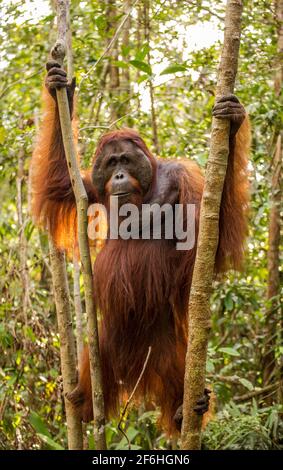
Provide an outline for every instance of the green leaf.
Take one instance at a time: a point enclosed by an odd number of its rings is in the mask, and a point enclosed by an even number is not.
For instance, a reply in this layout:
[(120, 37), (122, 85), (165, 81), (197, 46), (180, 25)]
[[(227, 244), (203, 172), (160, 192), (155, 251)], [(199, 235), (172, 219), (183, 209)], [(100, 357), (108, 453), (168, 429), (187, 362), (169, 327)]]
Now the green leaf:
[(206, 371), (209, 373), (211, 373), (215, 372), (215, 367), (213, 361), (212, 361), (209, 359), (208, 358), (206, 365)]
[(227, 311), (232, 311), (234, 306), (234, 304), (231, 294), (231, 292), (229, 292), (225, 298), (224, 300), (224, 304)]
[(102, 15), (98, 16), (95, 20), (95, 22), (100, 33), (104, 32), (104, 31), (106, 27), (106, 20), (105, 15)]
[(118, 67), (121, 68), (125, 69), (129, 67), (128, 63), (127, 63), (123, 61), (113, 61), (112, 63)]
[[(88, 449), (90, 450), (94, 450), (95, 448), (94, 437), (93, 433), (90, 433), (88, 437)], [(110, 443), (110, 440), (109, 441)]]
[(127, 430), (126, 433), (128, 438), (131, 443), (134, 439), (139, 433), (140, 432), (136, 429), (130, 426)]
[(222, 347), (224, 348), (219, 348), (218, 352), (219, 351), (232, 356), (240, 356), (240, 353), (236, 350), (232, 348), (228, 347)]
[(139, 84), (143, 82), (148, 79), (148, 75), (141, 75), (138, 79), (137, 81), (138, 83)]
[(248, 380), (244, 378), (239, 378), (239, 382), (250, 391), (252, 391), (254, 388), (253, 384)]
[[(130, 443), (132, 442), (139, 433), (139, 431), (133, 427), (131, 425), (126, 431), (126, 433)], [(123, 437), (119, 443), (115, 446), (115, 448), (120, 450), (125, 449), (129, 448), (128, 447), (127, 441), (125, 437)], [(132, 449), (135, 449), (133, 448), (135, 447), (131, 446)]]
[(142, 71), (148, 75), (149, 76), (153, 75), (152, 74), (152, 70), (150, 65), (149, 64), (142, 61), (136, 60), (131, 60), (130, 63), (132, 65), (136, 68)]
[(122, 55), (123, 57), (127, 57), (128, 56), (131, 49), (131, 45), (122, 45), (121, 48)]
[(35, 430), (37, 434), (40, 434), (45, 436), (51, 439), (51, 436), (43, 420), (42, 419), (36, 412), (32, 411), (31, 412), (29, 417), (29, 421)]
[(31, 327), (27, 326), (28, 327), (24, 327), (24, 331), (28, 338), (34, 343), (36, 342), (37, 338), (34, 333)]
[(32, 222), (33, 221), (29, 221), (26, 225), (24, 229), (24, 232), (27, 239), (29, 241), (33, 232), (35, 227)]
[(171, 64), (171, 65), (165, 68), (160, 74), (160, 75), (171, 74), (178, 72), (182, 72), (187, 70), (187, 67), (181, 64)]
[(18, 378), (17, 375), (13, 375), (7, 382), (8, 385), (11, 386), (15, 384)]
[(135, 57), (135, 60), (139, 61), (143, 61), (144, 59), (148, 53), (150, 49), (150, 48), (148, 44), (145, 44), (137, 53)]
[(45, 435), (38, 433), (38, 437), (52, 449), (55, 450), (64, 450), (64, 448), (49, 437)]
[(4, 127), (0, 127), (0, 145), (4, 144), (6, 137), (6, 131)]

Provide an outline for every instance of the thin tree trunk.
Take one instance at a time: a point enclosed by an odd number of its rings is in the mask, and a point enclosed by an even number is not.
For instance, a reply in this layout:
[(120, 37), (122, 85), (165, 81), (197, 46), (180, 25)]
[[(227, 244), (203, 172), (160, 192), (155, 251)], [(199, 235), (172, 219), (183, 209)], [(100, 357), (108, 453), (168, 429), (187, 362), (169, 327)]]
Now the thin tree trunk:
[[(152, 135), (154, 148), (157, 155), (159, 155), (159, 144), (157, 126), (154, 95), (152, 80), (150, 78), (149, 83), (149, 88), (151, 108), (151, 117)], [(150, 0), (144, 0), (144, 30), (145, 40), (148, 46), (150, 45), (150, 20), (149, 16), (150, 6)], [(151, 58), (150, 55), (150, 49), (147, 54), (148, 65), (150, 65)]]
[[(118, 112), (120, 117), (125, 116), (130, 114), (131, 83), (130, 78), (130, 71), (129, 67), (121, 69), (121, 102), (118, 108)], [(122, 50), (123, 61), (128, 63), (128, 48), (130, 43), (131, 16), (130, 15), (125, 23), (122, 38), (121, 48)], [(123, 8), (126, 15), (128, 11), (131, 11), (131, 0), (123, 0)], [(124, 124), (131, 126), (131, 117), (129, 116), (123, 120)], [(124, 51), (127, 51), (126, 56)]]
[[(50, 287), (50, 282), (52, 278), (52, 273), (50, 265), (48, 256), (50, 257), (49, 247), (48, 242), (48, 233), (44, 233), (43, 231), (39, 231), (39, 242), (41, 251), (42, 259), (42, 264), (40, 272), (40, 286), (42, 286), (48, 290)], [(32, 183), (33, 176), (32, 172), (34, 167), (31, 164), (29, 168), (28, 181), (28, 213), (32, 212), (31, 208), (32, 206)], [(34, 114), (34, 123), (36, 134), (38, 134), (40, 125), (40, 121), (38, 109), (35, 109)]]
[[(59, 113), (61, 129), (67, 162), (77, 206), (78, 226), (78, 239), (85, 293), (90, 361), (90, 372), (91, 378), (94, 424), (94, 439), (96, 450), (102, 450), (106, 448), (104, 403), (102, 385), (102, 380), (100, 356), (99, 351), (98, 328), (94, 298), (92, 270), (87, 231), (87, 222), (88, 198), (80, 173), (73, 136), (67, 93), (65, 88), (56, 90)], [(57, 0), (58, 14), (58, 38), (56, 43), (51, 52), (52, 58), (62, 64), (64, 59), (66, 47), (67, 13), (69, 6), (68, 0)]]
[[(122, 77), (122, 84), (123, 90), (128, 98), (129, 94), (130, 96), (130, 72), (129, 68), (124, 68), (121, 73)], [(130, 39), (131, 19), (130, 15), (125, 24), (123, 33), (122, 38), (122, 44), (125, 49), (129, 48)], [(127, 12), (131, 10), (131, 0), (124, 0), (123, 5), (124, 11), (126, 15), (128, 13)]]
[(282, 90), (283, 74), (283, 0), (275, 0), (275, 10), (276, 20), (278, 27), (278, 54), (276, 63), (277, 67), (276, 66), (275, 80), (274, 85), (276, 94), (279, 96)]
[[(113, 44), (111, 56), (111, 61), (109, 67), (109, 86), (110, 108), (110, 123), (117, 120), (121, 117), (118, 111), (118, 99), (120, 91), (120, 84), (119, 69), (117, 65), (112, 62), (118, 61), (119, 56), (118, 53), (118, 40)], [(112, 34), (115, 29), (117, 21), (117, 17), (116, 0), (108, 0), (108, 5), (107, 14), (108, 24), (107, 31), (109, 35), (108, 42), (112, 41), (111, 40)]]
[[(271, 206), (269, 220), (269, 247), (267, 257), (268, 269), (267, 297), (270, 301), (270, 305), (266, 317), (266, 342), (264, 347), (263, 366), (263, 382), (265, 386), (277, 379), (275, 350), (279, 335), (282, 339), (280, 320), (280, 302), (279, 298), (280, 292), (280, 253), (279, 255), (281, 225), (280, 210), (282, 202), (282, 132), (279, 128), (275, 133), (276, 144), (274, 156), (271, 167), (272, 178), (271, 187)], [(283, 0), (275, 0), (275, 7), (276, 21), (278, 25), (278, 54), (276, 62), (276, 69), (274, 83), (275, 94), (279, 97), (282, 89), (283, 77)], [(272, 404), (273, 400), (272, 395), (266, 399), (267, 404)]]
[[(219, 234), (219, 213), (223, 187), (226, 172), (229, 149), (229, 140), (230, 124), (229, 120), (221, 120), (213, 118), (210, 153), (207, 166), (204, 189), (201, 206), (199, 235), (189, 303), (188, 330), (188, 347), (187, 352), (184, 388), (183, 417), (181, 440), (181, 449), (201, 449), (201, 426), (202, 418), (194, 412), (195, 403), (203, 394), (205, 383), (205, 377), (208, 339), (211, 326), (209, 299), (211, 294), (215, 260)], [(241, 26), (242, 0), (228, 0), (226, 10), (224, 42), (219, 71), (216, 96), (227, 94), (233, 92), (237, 68)]]
[(70, 16), (70, 7), (67, 8), (66, 27), (66, 45), (67, 73), (67, 78), (70, 83), (74, 75), (74, 65), (73, 61), (72, 42), (71, 19)]
[[(29, 301), (30, 284), (29, 279), (29, 272), (27, 264), (27, 240), (25, 234), (25, 222), (23, 214), (23, 194), (22, 194), (24, 178), (24, 161), (25, 153), (23, 148), (20, 148), (18, 155), (18, 170), (16, 182), (17, 190), (17, 211), (19, 231), (19, 246), (20, 268), (20, 275), (22, 282), (22, 314), (24, 322), (25, 327), (27, 330), (28, 322), (28, 315), (27, 313)], [(24, 346), (26, 346), (26, 337), (27, 331), (25, 331), (24, 340)], [(23, 124), (20, 122), (20, 128), (23, 128)]]
[(53, 284), (60, 341), (60, 358), (63, 382), (64, 398), (66, 413), (68, 444), (69, 450), (79, 450), (83, 449), (83, 440), (81, 420), (71, 404), (66, 397), (66, 394), (71, 392), (75, 387), (77, 383), (76, 360), (76, 352), (74, 335), (72, 325), (72, 319), (70, 303), (70, 295), (66, 270), (65, 257), (64, 253), (59, 251), (54, 245), (50, 236), (49, 243), (52, 277)]
[[(280, 301), (279, 297), (280, 293), (280, 256), (279, 252), (280, 244), (280, 232), (281, 226), (280, 209), (282, 202), (282, 194), (281, 190), (282, 182), (282, 137), (280, 133), (277, 138), (276, 147), (272, 165), (272, 185), (271, 189), (272, 195), (272, 199), (269, 220), (269, 245), (267, 257), (268, 269), (267, 296), (270, 302), (266, 317), (266, 337), (265, 350), (263, 360), (263, 381), (264, 385), (268, 385), (272, 381), (276, 379), (276, 363), (275, 350), (280, 332)], [(272, 397), (268, 401), (270, 405), (272, 402)]]
[(81, 298), (80, 291), (80, 268), (76, 253), (73, 257), (74, 279), (74, 299), (75, 315), (76, 329), (77, 351), (77, 360), (80, 369), (80, 362), (82, 355), (84, 343), (83, 338), (83, 314)]
[[(76, 347), (74, 333), (72, 325), (72, 318), (68, 280), (67, 276), (65, 256), (64, 253), (57, 249), (52, 240), (51, 236), (48, 236), (52, 279), (60, 343), (60, 359), (63, 384), (64, 401), (66, 414), (68, 446), (69, 450), (83, 450), (83, 438), (81, 421), (71, 403), (67, 400), (66, 395), (72, 391), (76, 385), (78, 379), (77, 374)], [(72, 57), (68, 57), (68, 76), (72, 75), (73, 62)], [(70, 32), (68, 34), (68, 44), (71, 41)], [(52, 3), (54, 10), (56, 6)], [(70, 20), (68, 17), (68, 27)], [(69, 56), (72, 55), (70, 50)]]
[[(137, 50), (140, 51), (141, 49), (142, 40), (141, 36), (142, 26), (142, 7), (140, 3), (137, 6), (137, 25), (136, 34)], [(138, 92), (137, 95), (137, 103), (138, 115), (140, 114), (141, 106), (140, 97)], [(140, 77), (140, 72), (138, 68), (136, 71), (136, 80), (137, 84)]]
[[(77, 363), (79, 367), (82, 356), (83, 348), (84, 344), (83, 337), (83, 317), (81, 297), (80, 290), (80, 267), (78, 259), (77, 251), (77, 247), (74, 245), (73, 265), (74, 273), (73, 277), (74, 289), (74, 306), (75, 312), (76, 334), (76, 341)], [(73, 57), (72, 48), (72, 39), (70, 17), (70, 11), (68, 7), (67, 12), (67, 28), (66, 37), (67, 59), (67, 74), (68, 82), (71, 83), (74, 73)]]

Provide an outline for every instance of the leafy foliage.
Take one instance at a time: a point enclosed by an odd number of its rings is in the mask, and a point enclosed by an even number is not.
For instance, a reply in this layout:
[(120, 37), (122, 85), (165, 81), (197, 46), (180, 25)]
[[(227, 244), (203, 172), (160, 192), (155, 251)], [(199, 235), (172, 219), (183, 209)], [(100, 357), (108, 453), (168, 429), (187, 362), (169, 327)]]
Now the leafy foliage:
[[(1, 82), (0, 87), (0, 188), (1, 210), (0, 239), (0, 284), (1, 294), (0, 317), (0, 449), (53, 449), (66, 448), (66, 430), (59, 358), (59, 343), (49, 267), (47, 239), (34, 226), (30, 217), (30, 197), (28, 187), (30, 157), (40, 115), (40, 97), (45, 62), (54, 39), (54, 15), (47, 1), (11, 2), (1, 0), (0, 47)], [(115, 105), (121, 115), (115, 126), (129, 125), (137, 128), (152, 148), (152, 121), (149, 86), (153, 87), (159, 146), (161, 158), (191, 157), (204, 167), (208, 156), (212, 104), (223, 28), (224, 2), (200, 0), (189, 2), (182, 0), (151, 2), (149, 44), (144, 40), (143, 22), (139, 20), (143, 4), (139, 1), (132, 17), (128, 43), (122, 33), (118, 42), (119, 60), (113, 60), (111, 51), (95, 66), (123, 15), (122, 0), (116, 0), (117, 14), (113, 30), (108, 28), (105, 1), (80, 2), (76, 0), (72, 2), (73, 47), (75, 72), (79, 86), (78, 112), (80, 116), (80, 150), (83, 166), (89, 165), (99, 136), (108, 129), (113, 95), (109, 89), (109, 79), (102, 80), (108, 61), (120, 69), (120, 84), (115, 97)], [(262, 355), (266, 334), (266, 312), (269, 305), (266, 300), (269, 199), (271, 175), (270, 166), (274, 144), (273, 139), (276, 129), (282, 128), (283, 104), (275, 94), (273, 85), (277, 50), (276, 25), (270, 3), (265, 1), (245, 4), (238, 79), (236, 92), (249, 111), (253, 129), (253, 138), (251, 162), (251, 198), (250, 227), (245, 268), (241, 274), (231, 273), (227, 279), (217, 279), (211, 301), (213, 330), (211, 337), (207, 367), (208, 376), (217, 398), (217, 414), (204, 432), (204, 447), (212, 449), (268, 449), (282, 447), (282, 410), (276, 404), (276, 393), (272, 392), (273, 406), (266, 407), (266, 394), (256, 396), (253, 404), (239, 405), (236, 398), (262, 387)], [(124, 428), (133, 449), (169, 448), (172, 444), (157, 426), (158, 412), (140, 408), (129, 414)], [(110, 449), (127, 448), (127, 442), (117, 429), (117, 420), (107, 426), (107, 438)], [(275, 354), (278, 364), (282, 352), (279, 327)], [(72, 263), (68, 263), (68, 274), (72, 293)], [(23, 175), (19, 177), (19, 160), (23, 159)], [(92, 448), (93, 444), (90, 426), (86, 431)], [(207, 31), (207, 44), (202, 41), (203, 31)], [(28, 274), (28, 282), (24, 289), (24, 273)], [(194, 44), (193, 39), (198, 31), (198, 41)]]
[(280, 421), (280, 413), (282, 413), (282, 407), (258, 409), (255, 403), (250, 407), (237, 407), (233, 404), (227, 405), (219, 415), (217, 420), (214, 420), (209, 423), (204, 433), (203, 440), (203, 446), (205, 449), (218, 450), (261, 450), (282, 449), (283, 443), (283, 430), (282, 421)]

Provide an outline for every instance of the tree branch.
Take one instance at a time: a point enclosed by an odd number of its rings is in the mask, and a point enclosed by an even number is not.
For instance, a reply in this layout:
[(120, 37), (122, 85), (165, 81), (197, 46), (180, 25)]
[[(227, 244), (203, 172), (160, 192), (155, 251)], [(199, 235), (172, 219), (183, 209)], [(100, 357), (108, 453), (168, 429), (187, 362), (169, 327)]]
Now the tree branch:
[[(208, 338), (211, 326), (209, 299), (212, 287), (216, 252), (218, 243), (219, 231), (219, 215), (220, 207), (229, 151), (229, 140), (230, 124), (229, 120), (221, 120), (213, 118), (212, 133), (210, 153), (206, 171), (205, 183), (201, 206), (199, 235), (189, 303), (188, 334), (188, 346), (186, 360), (184, 387), (183, 418), (181, 440), (181, 449), (201, 449), (201, 426), (202, 418), (195, 413), (194, 408), (197, 401), (202, 396), (205, 385), (205, 375)], [(233, 92), (237, 68), (240, 39), (242, 7), (242, 0), (227, 0), (224, 41), (220, 64), (216, 94), (218, 96)]]
[[(94, 424), (94, 438), (96, 450), (101, 450), (106, 449), (105, 430), (104, 400), (103, 396), (101, 367), (99, 351), (98, 329), (94, 298), (92, 269), (87, 232), (87, 220), (88, 198), (81, 176), (77, 160), (77, 154), (74, 142), (66, 88), (56, 90), (56, 91), (63, 142), (71, 181), (76, 201), (78, 220), (78, 239), (85, 293), (90, 362)], [(65, 56), (66, 46), (67, 20), (67, 12), (69, 8), (69, 4), (68, 0), (57, 0), (58, 14), (58, 38), (51, 52), (52, 58), (62, 64)]]
[(277, 390), (275, 390), (280, 384), (280, 382), (276, 382), (260, 389), (259, 389), (252, 391), (240, 396), (235, 396), (234, 399), (235, 402), (241, 402), (246, 401), (257, 396), (264, 394), (274, 389), (275, 392)]

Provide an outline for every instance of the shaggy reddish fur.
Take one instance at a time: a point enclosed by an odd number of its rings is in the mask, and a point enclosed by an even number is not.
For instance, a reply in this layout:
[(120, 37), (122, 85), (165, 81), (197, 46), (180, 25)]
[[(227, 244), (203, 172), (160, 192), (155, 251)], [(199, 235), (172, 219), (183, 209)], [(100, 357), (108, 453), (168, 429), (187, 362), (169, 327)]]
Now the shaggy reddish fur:
[[(153, 350), (135, 398), (146, 397), (146, 402), (161, 405), (162, 423), (169, 432), (175, 431), (173, 417), (182, 400), (186, 346), (186, 324), (188, 300), (195, 257), (195, 248), (189, 251), (176, 251), (174, 242), (169, 240), (108, 240), (96, 258), (93, 272), (96, 304), (101, 314), (100, 327), (100, 344), (106, 412), (108, 416), (118, 412), (121, 401), (134, 387), (141, 371), (150, 345)], [(46, 111), (37, 146), (33, 156), (32, 169), (33, 215), (38, 223), (49, 229), (58, 246), (67, 249), (73, 249), (76, 233), (76, 216), (75, 203), (65, 158), (57, 111), (53, 99), (45, 94)], [(249, 120), (245, 119), (231, 148), (221, 207), (219, 243), (216, 260), (216, 272), (232, 267), (239, 268), (243, 253), (243, 243), (247, 228), (246, 213), (248, 200), (247, 161), (250, 139)], [(178, 171), (173, 164), (171, 172), (177, 171), (179, 185), (179, 202), (185, 204), (196, 203), (196, 231), (198, 232), (199, 211), (203, 188), (203, 177), (197, 165), (187, 160), (178, 161)], [(70, 398), (78, 405), (83, 419), (92, 420), (92, 409), (88, 352), (86, 348), (78, 386)], [(104, 146), (116, 139), (128, 139), (141, 148), (151, 161), (154, 175), (152, 185), (154, 189), (158, 161), (150, 152), (137, 132), (127, 128), (104, 135), (98, 143), (95, 158), (99, 156)], [(97, 199), (88, 174), (84, 174), (84, 180), (91, 203)]]

